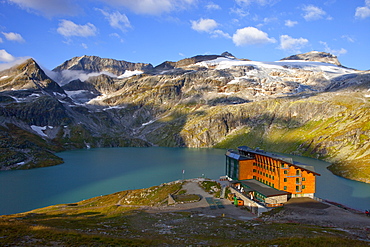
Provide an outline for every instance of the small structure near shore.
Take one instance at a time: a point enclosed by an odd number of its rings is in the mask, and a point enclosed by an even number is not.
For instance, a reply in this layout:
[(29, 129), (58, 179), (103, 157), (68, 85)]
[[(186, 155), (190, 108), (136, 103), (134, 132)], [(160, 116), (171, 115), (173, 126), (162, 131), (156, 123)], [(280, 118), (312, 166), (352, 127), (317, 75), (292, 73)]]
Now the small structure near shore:
[(314, 171), (313, 167), (293, 160), (292, 158), (268, 152), (258, 149), (252, 149), (245, 146), (240, 146), (237, 151), (233, 150), (228, 150), (226, 154), (226, 175), (230, 182), (230, 190), (241, 199), (243, 200), (245, 205), (253, 212), (258, 214), (269, 210), (272, 208), (281, 206), (293, 197), (307, 197), (314, 198), (316, 177), (321, 175)]

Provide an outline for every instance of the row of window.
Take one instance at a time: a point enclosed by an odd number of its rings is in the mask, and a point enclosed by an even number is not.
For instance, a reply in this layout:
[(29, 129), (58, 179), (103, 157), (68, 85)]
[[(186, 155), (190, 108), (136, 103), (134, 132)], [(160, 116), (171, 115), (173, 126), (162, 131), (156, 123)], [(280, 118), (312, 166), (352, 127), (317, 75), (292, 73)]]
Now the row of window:
[[(254, 179), (269, 186), (273, 188), (275, 188), (275, 185), (269, 181), (263, 179), (259, 177), (253, 176), (253, 180)], [(296, 192), (300, 192), (306, 188), (305, 185), (300, 185), (302, 186), (297, 185), (296, 188)], [(285, 191), (287, 191), (287, 186), (284, 186), (283, 189)], [(287, 182), (287, 178), (284, 178), (284, 182)]]
[[(300, 181), (300, 178), (296, 178), (296, 183), (299, 184), (302, 180), (302, 182), (307, 180), (304, 178), (306, 177), (302, 177)], [(284, 178), (284, 182), (287, 182), (287, 178)]]
[[(300, 186), (302, 187), (298, 186), (296, 186), (296, 192), (301, 192), (304, 188), (305, 190), (305, 185)], [(287, 190), (287, 186), (284, 186), (283, 189), (285, 192)]]
[[(301, 171), (297, 169), (296, 172), (296, 176), (300, 176), (301, 175)], [(284, 174), (288, 174), (290, 172), (288, 170), (284, 170)]]
[(255, 162), (254, 161), (253, 166), (261, 167), (260, 168), (271, 171), (271, 172), (275, 172), (275, 168), (271, 166), (267, 165), (263, 165)]
[(257, 173), (262, 176), (264, 176), (273, 180), (274, 180), (274, 176), (270, 174), (264, 173), (266, 172), (258, 171), (255, 169), (253, 169), (253, 173)]

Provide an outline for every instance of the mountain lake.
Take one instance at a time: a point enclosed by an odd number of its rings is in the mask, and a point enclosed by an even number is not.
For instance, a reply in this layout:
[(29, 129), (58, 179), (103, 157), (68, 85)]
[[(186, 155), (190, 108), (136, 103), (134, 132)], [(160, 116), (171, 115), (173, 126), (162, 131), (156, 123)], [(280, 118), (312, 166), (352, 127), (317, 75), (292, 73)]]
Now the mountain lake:
[[(217, 179), (225, 174), (225, 149), (165, 148), (160, 147), (140, 148), (102, 148), (77, 150), (62, 152), (57, 155), (64, 159), (65, 163), (57, 166), (27, 170), (0, 171), (0, 215), (17, 213), (56, 204), (72, 203), (93, 197), (125, 190), (145, 188), (176, 180), (202, 177)], [(326, 168), (329, 163), (315, 159), (297, 156), (286, 155), (298, 161), (315, 167), (315, 171), (321, 174), (316, 180), (316, 196), (321, 198), (340, 203), (355, 209), (362, 210), (370, 209), (370, 184), (345, 179), (334, 175)]]

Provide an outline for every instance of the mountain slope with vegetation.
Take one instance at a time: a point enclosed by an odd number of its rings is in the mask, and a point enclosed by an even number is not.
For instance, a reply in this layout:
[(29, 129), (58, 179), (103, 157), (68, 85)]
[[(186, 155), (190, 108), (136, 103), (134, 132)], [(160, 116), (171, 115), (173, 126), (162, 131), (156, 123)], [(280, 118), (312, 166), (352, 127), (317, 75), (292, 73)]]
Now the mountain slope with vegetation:
[[(258, 62), (237, 58), (226, 52), (220, 55), (197, 56), (175, 62), (165, 62), (155, 67), (150, 64), (125, 62), (91, 56), (77, 57), (65, 62), (52, 71), (43, 71), (32, 58), (7, 70), (0, 71), (0, 119), (1, 149), (6, 154), (0, 161), (0, 169), (15, 169), (58, 164), (62, 161), (52, 154), (57, 151), (88, 147), (147, 146), (235, 148), (240, 145), (263, 148), (269, 151), (303, 155), (326, 160), (334, 164), (328, 168), (336, 174), (348, 178), (370, 183), (369, 124), (370, 72), (351, 69), (343, 67), (335, 56), (328, 53), (316, 52), (295, 55), (276, 62)], [(34, 135), (38, 138), (28, 138), (26, 144), (19, 143), (18, 139)]]

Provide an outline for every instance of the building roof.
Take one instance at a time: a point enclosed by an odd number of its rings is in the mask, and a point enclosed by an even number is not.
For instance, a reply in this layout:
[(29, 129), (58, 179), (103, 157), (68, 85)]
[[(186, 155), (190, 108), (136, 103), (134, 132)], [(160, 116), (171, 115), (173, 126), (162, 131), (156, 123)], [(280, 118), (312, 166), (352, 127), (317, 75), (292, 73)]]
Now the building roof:
[(228, 150), (225, 155), (236, 160), (248, 160), (253, 159), (242, 155), (241, 155), (233, 150)]
[(320, 174), (315, 172), (315, 170), (313, 166), (311, 166), (304, 164), (300, 162), (294, 161), (291, 157), (287, 157), (279, 154), (268, 152), (265, 151), (258, 148), (254, 149), (251, 148), (246, 146), (241, 146), (237, 149), (240, 150), (248, 152), (265, 156), (269, 157), (274, 159), (283, 161), (298, 168), (299, 168), (308, 172), (310, 172), (318, 176), (320, 176)]
[(285, 195), (290, 194), (289, 192), (278, 190), (269, 186), (266, 185), (254, 179), (250, 179), (246, 180), (240, 180), (239, 182), (251, 189), (248, 191), (254, 191), (258, 192), (263, 195), (267, 197), (277, 196), (281, 195)]

